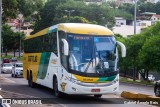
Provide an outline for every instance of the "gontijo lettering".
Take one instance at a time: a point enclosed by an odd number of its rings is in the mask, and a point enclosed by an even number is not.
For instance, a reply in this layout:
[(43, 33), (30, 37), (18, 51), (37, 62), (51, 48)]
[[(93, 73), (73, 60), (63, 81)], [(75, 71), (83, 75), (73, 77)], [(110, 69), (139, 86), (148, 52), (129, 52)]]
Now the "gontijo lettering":
[(37, 62), (37, 56), (28, 56), (28, 62)]

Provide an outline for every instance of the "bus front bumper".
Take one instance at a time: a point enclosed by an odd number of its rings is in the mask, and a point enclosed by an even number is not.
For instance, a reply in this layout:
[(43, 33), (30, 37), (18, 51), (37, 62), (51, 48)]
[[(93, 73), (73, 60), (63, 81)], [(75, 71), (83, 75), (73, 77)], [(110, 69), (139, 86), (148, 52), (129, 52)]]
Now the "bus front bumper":
[(118, 81), (113, 81), (106, 83), (77, 83), (79, 84), (75, 83), (69, 82), (66, 84), (66, 88), (65, 93), (70, 94), (87, 94), (85, 95), (89, 94), (87, 95), (103, 94), (111, 94), (115, 93), (114, 94), (118, 92), (119, 90), (119, 81), (117, 80)]

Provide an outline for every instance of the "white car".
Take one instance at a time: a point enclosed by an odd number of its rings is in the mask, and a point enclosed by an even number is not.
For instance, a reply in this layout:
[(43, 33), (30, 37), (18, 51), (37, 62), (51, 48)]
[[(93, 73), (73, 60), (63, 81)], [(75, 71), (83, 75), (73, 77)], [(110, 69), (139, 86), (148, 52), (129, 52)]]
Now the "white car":
[(23, 64), (21, 63), (15, 63), (13, 66), (11, 75), (12, 77), (16, 77), (21, 76), (22, 78), (23, 74)]
[(155, 79), (156, 78), (152, 75), (148, 75), (148, 80), (150, 81), (154, 81)]
[(3, 63), (1, 68), (1, 72), (4, 73), (11, 73), (13, 65), (10, 63)]

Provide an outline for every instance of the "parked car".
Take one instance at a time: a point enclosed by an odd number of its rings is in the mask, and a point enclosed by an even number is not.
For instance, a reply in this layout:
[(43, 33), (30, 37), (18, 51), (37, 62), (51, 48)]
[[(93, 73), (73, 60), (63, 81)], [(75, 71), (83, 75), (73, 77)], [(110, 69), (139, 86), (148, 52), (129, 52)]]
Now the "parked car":
[(154, 76), (150, 74), (149, 76), (148, 74), (148, 80), (150, 81), (154, 81), (155, 79), (155, 77)]
[(11, 61), (13, 62), (17, 62), (17, 57), (12, 57)]
[(23, 74), (23, 64), (21, 63), (15, 63), (12, 68), (12, 71), (11, 76), (14, 77), (22, 76)]
[(158, 81), (156, 81), (154, 88), (154, 90), (155, 96), (160, 97), (160, 80)]
[(3, 63), (2, 67), (1, 68), (1, 72), (4, 73), (11, 73), (13, 65), (10, 63)]
[(10, 63), (10, 59), (6, 58), (5, 57), (2, 61), (2, 64), (6, 63)]

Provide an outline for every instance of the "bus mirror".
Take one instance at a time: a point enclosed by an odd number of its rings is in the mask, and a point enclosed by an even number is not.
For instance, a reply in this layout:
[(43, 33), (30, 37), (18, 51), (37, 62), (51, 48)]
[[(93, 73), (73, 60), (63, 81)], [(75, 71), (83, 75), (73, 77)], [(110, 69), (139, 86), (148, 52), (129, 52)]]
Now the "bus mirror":
[(126, 49), (125, 45), (121, 42), (117, 41), (117, 44), (121, 47), (122, 57), (126, 57)]
[(65, 39), (61, 39), (63, 43), (64, 47), (63, 50), (64, 48), (63, 53), (64, 51), (64, 55), (68, 56), (69, 52), (69, 47), (68, 43)]

